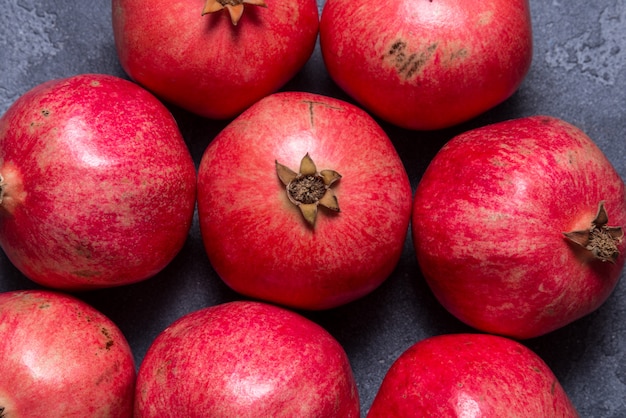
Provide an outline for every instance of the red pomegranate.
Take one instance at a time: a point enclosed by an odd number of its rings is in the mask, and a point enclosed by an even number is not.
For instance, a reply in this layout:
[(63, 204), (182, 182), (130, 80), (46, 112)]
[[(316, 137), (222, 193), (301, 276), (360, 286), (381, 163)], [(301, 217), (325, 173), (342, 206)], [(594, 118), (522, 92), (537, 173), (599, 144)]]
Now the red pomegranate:
[(447, 309), (461, 320), (480, 330), (520, 338), (536, 337), (561, 327), (597, 309), (608, 297), (616, 286), (624, 265), (626, 245), (622, 229), (626, 224), (626, 199), (623, 181), (610, 162), (592, 140), (579, 129), (562, 120), (545, 116), (535, 116), (498, 123), (463, 133), (449, 141), (432, 160), (417, 187), (414, 203), (412, 225), (415, 249), (421, 270), (436, 296)]
[(129, 345), (119, 328), (107, 317), (89, 305), (71, 296), (56, 292), (39, 290), (0, 292), (0, 368), (2, 375), (0, 382), (0, 417), (65, 417), (69, 418), (102, 417), (131, 418), (133, 414), (134, 389), (136, 376), (134, 359)]
[(341, 345), (322, 327), (291, 311), (269, 304), (246, 301), (237, 301), (201, 309), (181, 317), (159, 335), (151, 345), (139, 369), (137, 380), (135, 402), (135, 418), (186, 417), (301, 417), (358, 418), (360, 409), (358, 392), (348, 358)]
[(331, 77), (340, 87), (367, 109), (382, 119), (405, 128), (425, 130), (444, 128), (467, 120), (495, 106), (511, 96), (521, 83), (529, 69), (532, 58), (532, 31), (528, 0), (496, 0), (488, 1), (466, 0), (402, 0), (380, 3), (363, 0), (327, 0), (322, 11), (320, 26), (320, 43), (324, 61)]
[(505, 417), (528, 418), (548, 417), (557, 418), (578, 418), (579, 414), (553, 372), (539, 356), (521, 344), (508, 338), (481, 334), (451, 334), (427, 338), (416, 343), (400, 355), (388, 371), (368, 413), (367, 418), (476, 417)]
[(202, 116), (219, 119), (231, 118), (261, 98), (279, 89), (303, 67), (313, 51), (318, 33), (319, 17), (316, 0), (265, 1), (215, 0), (113, 0), (112, 5), (112, 20), (118, 56), (124, 69), (130, 77), (163, 99)]
[(49, 287), (74, 290), (115, 286), (139, 281), (154, 275), (167, 265), (181, 249), (190, 228), (195, 204), (196, 176), (194, 164), (172, 115), (154, 96), (132, 82), (108, 75), (87, 74), (46, 82), (27, 92), (14, 103), (0, 120), (0, 245), (14, 265), (33, 281)]
[(412, 196), (409, 181), (402, 162), (387, 135), (366, 112), (352, 105), (333, 98), (302, 92), (286, 92), (271, 95), (258, 102), (230, 123), (211, 143), (203, 155), (198, 174), (198, 211), (201, 231), (208, 256), (217, 273), (233, 289), (245, 295), (302, 309), (324, 309), (347, 303), (372, 291), (390, 275), (400, 257), (408, 228)]

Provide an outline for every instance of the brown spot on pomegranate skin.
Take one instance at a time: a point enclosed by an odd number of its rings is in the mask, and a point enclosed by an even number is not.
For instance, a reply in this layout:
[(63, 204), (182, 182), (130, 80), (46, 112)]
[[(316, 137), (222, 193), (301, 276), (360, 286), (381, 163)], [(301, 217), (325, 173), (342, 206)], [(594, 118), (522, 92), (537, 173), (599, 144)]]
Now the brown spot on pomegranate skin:
[(100, 271), (83, 269), (84, 270), (78, 270), (72, 271), (72, 274), (77, 275), (75, 276), (81, 277), (87, 279), (100, 276), (101, 275)]
[(104, 327), (102, 327), (101, 330), (102, 334), (107, 338), (107, 340), (104, 347), (107, 351), (111, 349), (111, 348), (114, 344), (114, 342), (112, 338), (108, 329)]
[(407, 80), (412, 78), (419, 73), (430, 59), (438, 47), (438, 43), (432, 43), (420, 51), (413, 52), (407, 42), (402, 39), (398, 39), (390, 45), (387, 51), (382, 57), (383, 60), (394, 66), (401, 77)]
[(490, 24), (493, 21), (494, 17), (494, 11), (492, 10), (488, 10), (479, 14), (477, 18), (477, 26), (486, 26)]
[(327, 103), (319, 102), (311, 100), (303, 100), (303, 103), (307, 104), (309, 107), (309, 111), (310, 123), (312, 127), (315, 126), (314, 120), (314, 116), (315, 114), (314, 110), (316, 106), (323, 106), (336, 110), (342, 110), (341, 108), (330, 105)]

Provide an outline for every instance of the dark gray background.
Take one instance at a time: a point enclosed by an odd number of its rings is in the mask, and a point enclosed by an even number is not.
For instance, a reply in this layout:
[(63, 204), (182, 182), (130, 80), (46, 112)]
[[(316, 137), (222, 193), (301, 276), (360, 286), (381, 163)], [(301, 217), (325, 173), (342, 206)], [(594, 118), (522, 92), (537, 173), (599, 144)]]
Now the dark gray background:
[[(547, 114), (560, 117), (580, 127), (600, 145), (624, 179), (626, 169), (626, 0), (530, 0), (534, 29), (534, 59), (530, 72), (518, 92), (505, 103), (470, 122), (451, 129), (428, 133), (407, 131), (382, 123), (402, 156), (414, 189), (429, 160), (446, 141), (461, 131), (500, 120), (536, 114)], [(0, 0), (0, 113), (4, 112), (17, 97), (40, 82), (81, 73), (94, 72), (125, 76), (118, 63), (112, 37), (110, 3), (104, 0), (79, 1), (49, 0)], [(350, 358), (358, 384), (364, 415), (371, 403), (384, 374), (398, 355), (415, 342), (432, 335), (470, 330), (451, 316), (434, 300), (419, 271), (409, 235), (403, 257), (393, 275), (377, 290), (370, 295), (349, 305), (328, 311), (304, 314), (324, 326), (342, 343)], [(609, 300), (596, 312), (560, 330), (524, 343), (542, 357), (553, 370), (583, 416), (594, 417), (626, 417), (626, 286), (622, 280)], [(204, 253), (196, 218), (187, 242), (179, 256), (159, 275), (147, 281), (129, 286), (77, 295), (94, 305), (117, 323), (125, 334), (139, 364), (154, 337), (174, 320), (193, 310), (238, 298), (214, 273)], [(210, 141), (226, 123), (205, 120), (178, 109), (172, 108), (196, 162)], [(348, 99), (328, 78), (318, 47), (307, 65), (285, 89), (310, 91)], [(18, 273), (2, 253), (0, 257), (0, 291), (38, 287)], [(324, 0), (318, 0), (321, 10)]]

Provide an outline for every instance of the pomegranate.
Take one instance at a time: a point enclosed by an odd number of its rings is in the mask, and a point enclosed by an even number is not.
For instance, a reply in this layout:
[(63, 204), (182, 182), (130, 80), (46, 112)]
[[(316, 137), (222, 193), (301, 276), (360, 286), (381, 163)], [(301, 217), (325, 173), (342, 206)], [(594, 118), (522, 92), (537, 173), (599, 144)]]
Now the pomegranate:
[(163, 99), (202, 116), (218, 119), (230, 119), (263, 97), (279, 89), (302, 68), (313, 52), (318, 33), (319, 17), (316, 0), (267, 1), (249, 0), (112, 0), (112, 20), (116, 47), (121, 65), (130, 77)]
[(417, 187), (414, 202), (412, 228), (416, 253), (423, 274), (437, 298), (456, 317), (479, 330), (520, 338), (531, 338), (553, 331), (597, 309), (615, 288), (624, 265), (623, 227), (626, 222), (626, 205), (623, 181), (604, 154), (584, 132), (559, 118), (535, 116), (497, 123), (463, 133), (449, 141), (432, 160)]
[(198, 176), (198, 211), (201, 231), (208, 257), (219, 276), (233, 289), (247, 296), (302, 309), (325, 309), (341, 305), (365, 295), (381, 284), (391, 273), (400, 257), (408, 230), (412, 196), (407, 174), (394, 146), (379, 125), (361, 109), (337, 99), (304, 92), (284, 92), (270, 95), (255, 104), (228, 125), (209, 145), (201, 160)]
[(8, 257), (23, 274), (37, 283), (54, 288), (75, 290), (115, 286), (143, 280), (155, 274), (171, 261), (184, 244), (191, 224), (195, 203), (196, 180), (194, 163), (172, 116), (156, 98), (134, 83), (109, 75), (86, 74), (42, 83), (20, 97), (0, 119), (0, 244)]
[(137, 379), (135, 407), (135, 418), (172, 416), (185, 417), (213, 416), (230, 417), (316, 417), (359, 418), (359, 400), (356, 386), (346, 354), (338, 342), (320, 326), (291, 311), (271, 305), (257, 302), (237, 301), (205, 308), (185, 315), (161, 333), (152, 344), (140, 366)]
[(382, 119), (404, 128), (426, 130), (445, 128), (470, 119), (497, 105), (512, 95), (520, 85), (529, 70), (532, 58), (532, 31), (528, 0), (459, 1), (455, 0), (399, 0), (392, 2), (378, 3), (362, 0), (327, 0), (322, 11), (320, 26), (320, 42), (322, 55), (330, 76), (343, 90), (367, 109)]
[(0, 368), (2, 375), (0, 382), (0, 416), (8, 418), (17, 417), (63, 417), (72, 418), (95, 417), (132, 417), (135, 379), (135, 365), (130, 348), (123, 334), (111, 320), (89, 305), (71, 296), (46, 290), (0, 292)]
[(385, 376), (368, 414), (367, 418), (454, 417), (511, 417), (524, 418), (549, 417), (572, 418), (580, 416), (555, 376), (543, 360), (528, 348), (510, 339), (493, 335), (475, 334), (450, 334), (427, 338), (418, 342), (405, 351), (394, 363)]

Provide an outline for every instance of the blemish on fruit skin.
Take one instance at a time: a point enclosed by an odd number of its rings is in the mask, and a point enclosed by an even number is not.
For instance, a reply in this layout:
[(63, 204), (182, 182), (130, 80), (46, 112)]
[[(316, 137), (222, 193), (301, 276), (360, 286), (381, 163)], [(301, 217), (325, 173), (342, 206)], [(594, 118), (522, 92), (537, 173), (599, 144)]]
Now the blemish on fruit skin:
[(407, 80), (410, 79), (420, 72), (431, 57), (438, 48), (438, 43), (433, 43), (429, 45), (424, 49), (418, 52), (411, 52), (408, 43), (402, 39), (396, 39), (390, 46), (382, 57), (382, 60), (394, 66), (400, 76)]
[(315, 126), (314, 121), (314, 110), (315, 106), (319, 106), (320, 105), (328, 108), (337, 110), (341, 110), (341, 108), (330, 105), (328, 103), (320, 102), (309, 100), (303, 100), (303, 103), (307, 104), (309, 108), (309, 111), (310, 123), (312, 127)]
[(483, 26), (487, 25), (492, 22), (494, 14), (494, 10), (489, 10), (479, 14), (477, 22), (479, 26)]
[(457, 59), (462, 58), (468, 55), (469, 51), (465, 48), (459, 48), (450, 54), (450, 59), (453, 60)]
[(101, 330), (102, 334), (107, 338), (104, 349), (108, 351), (114, 344), (114, 342), (112, 338), (108, 329), (104, 327), (102, 327)]
[(74, 275), (83, 278), (90, 278), (97, 277), (101, 275), (101, 271), (84, 269), (82, 270), (75, 270), (70, 273)]

